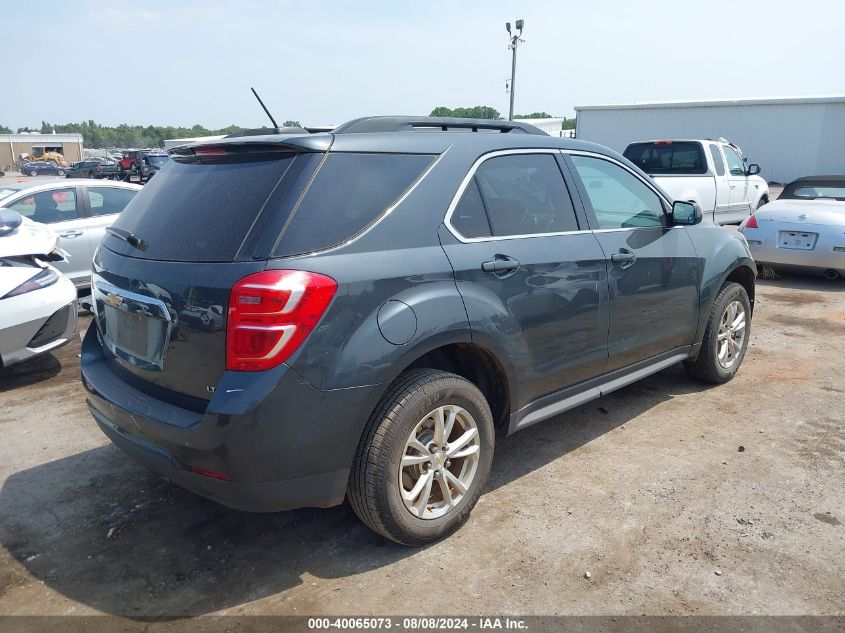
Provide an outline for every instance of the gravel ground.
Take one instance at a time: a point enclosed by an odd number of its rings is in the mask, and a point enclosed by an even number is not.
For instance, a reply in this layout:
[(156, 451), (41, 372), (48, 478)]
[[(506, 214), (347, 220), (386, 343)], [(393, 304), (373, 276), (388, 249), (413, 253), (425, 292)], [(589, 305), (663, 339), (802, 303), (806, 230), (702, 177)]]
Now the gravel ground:
[(423, 549), (409, 549), (385, 542), (362, 526), (347, 506), (256, 516), (226, 509), (165, 483), (129, 460), (107, 442), (88, 415), (79, 381), (78, 342), (0, 375), (0, 544), (0, 614), (117, 614), (131, 617), (218, 614), (842, 614), (845, 594), (845, 413), (845, 283), (795, 277), (760, 282), (751, 346), (735, 381), (710, 388), (691, 382), (679, 366), (499, 442), (490, 483), (466, 526), (449, 538)]

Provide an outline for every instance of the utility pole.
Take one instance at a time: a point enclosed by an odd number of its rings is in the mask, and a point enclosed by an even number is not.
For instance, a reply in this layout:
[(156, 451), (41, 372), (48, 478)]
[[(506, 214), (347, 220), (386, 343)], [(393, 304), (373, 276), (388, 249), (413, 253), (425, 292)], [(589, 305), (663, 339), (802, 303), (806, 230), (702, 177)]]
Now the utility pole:
[(512, 68), (510, 84), (510, 93), (509, 120), (513, 120), (514, 107), (515, 87), (516, 64), (517, 50), (518, 44), (525, 41), (521, 37), (524, 24), (524, 20), (520, 19), (515, 21), (515, 26), (517, 33), (512, 33), (510, 21), (506, 23), (506, 28), (510, 38), (510, 42), (509, 47), (512, 51)]

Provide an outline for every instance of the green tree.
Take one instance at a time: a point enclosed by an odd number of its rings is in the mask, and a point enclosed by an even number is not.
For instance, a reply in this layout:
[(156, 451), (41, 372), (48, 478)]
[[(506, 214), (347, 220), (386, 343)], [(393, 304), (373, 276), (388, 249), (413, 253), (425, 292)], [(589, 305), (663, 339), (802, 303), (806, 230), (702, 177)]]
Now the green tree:
[(515, 115), (514, 118), (517, 119), (539, 119), (554, 118), (552, 115), (544, 111), (542, 112), (535, 112), (530, 114), (520, 115)]
[(12, 129), (7, 127), (3, 125), (0, 125), (0, 134), (13, 134)]
[(490, 119), (497, 120), (502, 118), (500, 113), (495, 109), (489, 106), (459, 107), (455, 108), (451, 108), (443, 106), (438, 106), (432, 110), (430, 116), (441, 117), (473, 118), (480, 119)]

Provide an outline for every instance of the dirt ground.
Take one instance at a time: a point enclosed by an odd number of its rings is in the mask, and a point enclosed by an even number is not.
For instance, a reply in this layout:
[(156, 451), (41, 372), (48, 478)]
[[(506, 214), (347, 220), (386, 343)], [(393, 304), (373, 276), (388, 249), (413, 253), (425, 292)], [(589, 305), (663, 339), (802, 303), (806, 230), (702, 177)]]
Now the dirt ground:
[(42, 358), (0, 374), (0, 614), (116, 614), (130, 617), (228, 614), (843, 614), (845, 602), (845, 435), (845, 283), (792, 277), (759, 283), (751, 346), (736, 380), (711, 389), (688, 380), (678, 366), (499, 442), (490, 483), (466, 526), (448, 539), (423, 549), (408, 549), (383, 541), (360, 524), (348, 506), (258, 516), (225, 509), (159, 480), (111, 446), (89, 418), (79, 380), (78, 341)]

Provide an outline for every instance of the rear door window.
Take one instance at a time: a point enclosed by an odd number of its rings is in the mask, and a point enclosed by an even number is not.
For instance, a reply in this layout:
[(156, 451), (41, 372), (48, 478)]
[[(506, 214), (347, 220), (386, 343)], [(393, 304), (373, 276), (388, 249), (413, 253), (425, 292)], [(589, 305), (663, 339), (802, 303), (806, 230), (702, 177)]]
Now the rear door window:
[(707, 172), (707, 164), (701, 143), (682, 141), (662, 141), (658, 142), (635, 143), (628, 146), (624, 153), (625, 157), (645, 172), (651, 174), (703, 174)]
[(98, 216), (107, 215), (120, 213), (136, 195), (137, 191), (133, 190), (114, 187), (93, 187), (89, 186), (87, 190), (92, 216)]
[(475, 238), (490, 237), (492, 233), (476, 179), (473, 177), (466, 188), (450, 219), (451, 226), (465, 238)]
[(499, 237), (554, 233), (578, 230), (574, 209), (555, 157), (550, 154), (516, 154), (488, 159), (478, 169), (475, 176), (486, 208), (493, 235)]
[(322, 250), (349, 240), (374, 222), (406, 192), (435, 159), (430, 155), (394, 154), (330, 153), (309, 187), (302, 201), (295, 209), (274, 250), (273, 256), (288, 256)]

